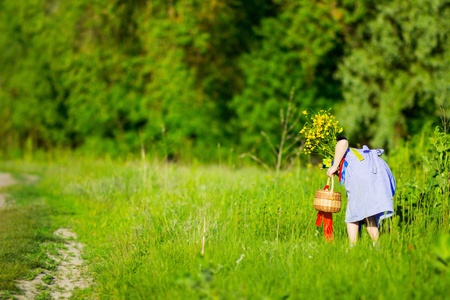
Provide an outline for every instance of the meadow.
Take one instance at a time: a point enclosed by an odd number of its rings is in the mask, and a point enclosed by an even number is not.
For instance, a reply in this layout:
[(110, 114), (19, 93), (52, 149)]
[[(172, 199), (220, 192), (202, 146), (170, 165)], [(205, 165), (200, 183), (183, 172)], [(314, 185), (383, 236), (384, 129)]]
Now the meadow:
[[(66, 291), (57, 283), (66, 279), (59, 270), (64, 256), (78, 259), (77, 252), (69, 252), (69, 243), (84, 243), (84, 263), (78, 275), (86, 271), (94, 284), (74, 292), (73, 298), (112, 299), (450, 299), (450, 234), (449, 215), (450, 181), (449, 88), (450, 60), (450, 9), (449, 0), (342, 0), (251, 0), (125, 1), (121, 0), (33, 1), (1, 0), (0, 11), (0, 299), (27, 298), (48, 299)], [(322, 159), (319, 149), (331, 148), (325, 154), (333, 157), (337, 133), (345, 136), (352, 147), (386, 148), (382, 158), (387, 161), (397, 181), (394, 216), (383, 224), (380, 240), (374, 245), (363, 226), (357, 245), (350, 247), (345, 223), (346, 197), (344, 188), (337, 184), (336, 189), (343, 194), (342, 210), (334, 215), (334, 242), (326, 243), (322, 227), (315, 226), (314, 194), (326, 184), (326, 172), (317, 166)], [(324, 124), (326, 118), (309, 119), (317, 112), (337, 117), (332, 127)], [(19, 281), (42, 280), (31, 293)]]
[[(334, 216), (334, 243), (324, 242), (323, 229), (315, 226), (316, 212), (312, 205), (315, 191), (326, 183), (326, 172), (305, 160), (278, 174), (252, 166), (236, 166), (238, 159), (230, 156), (227, 164), (213, 165), (169, 163), (156, 158), (144, 160), (96, 159), (74, 155), (63, 154), (25, 160), (5, 161), (0, 164), (2, 172), (38, 174), (41, 178), (39, 183), (26, 189), (34, 190), (23, 196), (23, 188), (13, 186), (7, 190), (17, 201), (16, 205), (27, 208), (37, 204), (52, 212), (47, 215), (46, 227), (70, 227), (85, 245), (84, 255), (95, 284), (86, 290), (78, 290), (73, 297), (80, 298), (146, 299), (312, 299), (443, 299), (448, 297), (450, 252), (448, 186), (433, 185), (434, 172), (424, 169), (423, 154), (431, 164), (440, 154), (424, 134), (384, 155), (397, 179), (397, 192), (394, 199), (396, 216), (386, 223), (378, 243), (374, 246), (363, 226), (357, 246), (350, 247), (345, 230), (345, 190), (337, 184), (337, 188), (344, 196), (343, 209)], [(206, 226), (204, 256), (201, 255), (204, 226)]]

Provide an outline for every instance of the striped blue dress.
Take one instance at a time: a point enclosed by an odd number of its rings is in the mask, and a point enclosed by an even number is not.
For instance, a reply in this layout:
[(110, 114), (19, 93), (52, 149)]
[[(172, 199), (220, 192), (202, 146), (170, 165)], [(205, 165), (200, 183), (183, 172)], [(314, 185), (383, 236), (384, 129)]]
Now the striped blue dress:
[(348, 148), (345, 158), (347, 164), (344, 179), (348, 199), (345, 222), (348, 223), (361, 221), (370, 216), (374, 216), (379, 226), (381, 220), (392, 216), (394, 210), (393, 203), (393, 197), (395, 193), (396, 186), (395, 179), (389, 167), (383, 159), (379, 157), (384, 151), (383, 149), (371, 150), (365, 145), (362, 149)]

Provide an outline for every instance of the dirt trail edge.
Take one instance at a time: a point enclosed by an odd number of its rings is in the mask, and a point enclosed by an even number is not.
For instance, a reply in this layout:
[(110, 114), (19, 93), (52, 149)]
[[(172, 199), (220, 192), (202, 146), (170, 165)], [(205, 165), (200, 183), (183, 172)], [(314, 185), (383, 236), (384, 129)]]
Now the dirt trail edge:
[[(60, 228), (53, 233), (66, 240), (64, 245), (53, 243), (42, 244), (41, 247), (45, 250), (50, 262), (57, 266), (54, 271), (39, 269), (35, 270), (36, 276), (30, 280), (22, 280), (17, 282), (17, 285), (23, 293), (22, 295), (14, 295), (14, 299), (33, 299), (37, 297), (40, 299), (44, 296), (44, 298), (63, 299), (69, 298), (72, 294), (73, 290), (77, 288), (83, 289), (88, 287), (93, 281), (86, 276), (87, 266), (81, 256), (83, 245), (76, 241), (77, 237), (76, 234), (65, 228)], [(0, 192), (3, 187), (19, 183), (8, 173), (0, 173)], [(0, 210), (11, 206), (12, 202), (6, 203), (5, 194), (0, 193)], [(29, 184), (38, 180), (37, 176), (25, 174), (23, 176)]]
[[(83, 289), (88, 287), (93, 281), (85, 275), (87, 268), (81, 256), (83, 245), (76, 241), (77, 235), (66, 228), (59, 228), (54, 234), (67, 240), (64, 247), (59, 247), (54, 244), (43, 245), (47, 250), (47, 256), (58, 265), (55, 272), (44, 270), (30, 281), (20, 281), (17, 285), (26, 295), (16, 295), (16, 299), (32, 299), (43, 294), (49, 295), (54, 299), (65, 299), (70, 297), (74, 289), (78, 288)], [(56, 250), (56, 253), (50, 254), (51, 250)]]
[[(16, 181), (10, 174), (6, 173), (0, 173), (0, 188), (15, 184), (17, 183)], [(6, 195), (1, 193), (0, 194), (0, 210), (6, 208), (7, 206), (5, 198)]]

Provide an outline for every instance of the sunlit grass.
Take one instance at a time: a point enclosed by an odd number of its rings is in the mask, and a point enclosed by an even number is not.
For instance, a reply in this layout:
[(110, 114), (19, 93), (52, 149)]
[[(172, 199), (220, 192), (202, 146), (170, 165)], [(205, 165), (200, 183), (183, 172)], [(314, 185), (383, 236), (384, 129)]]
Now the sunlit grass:
[(56, 240), (51, 233), (53, 228), (50, 218), (54, 211), (43, 203), (40, 203), (40, 198), (33, 187), (22, 186), (21, 188), (13, 188), (8, 191), (13, 196), (17, 204), (13, 207), (10, 206), (0, 211), (0, 291), (17, 291), (15, 284), (16, 279), (29, 277), (33, 270), (40, 268), (48, 268), (47, 257), (40, 247), (43, 242)]
[[(326, 182), (325, 172), (315, 167), (298, 167), (280, 173), (279, 178), (273, 173), (250, 167), (236, 169), (232, 167), (172, 164), (155, 161), (144, 165), (140, 161), (119, 162), (81, 158), (59, 164), (49, 163), (41, 167), (43, 179), (38, 187), (46, 193), (46, 203), (64, 214), (52, 217), (53, 221), (72, 227), (86, 247), (85, 255), (96, 284), (91, 290), (100, 298), (131, 299), (154, 298), (166, 299), (215, 298), (289, 298), (328, 299), (332, 298), (371, 299), (442, 298), (446, 296), (450, 280), (450, 273), (439, 253), (447, 252), (446, 243), (439, 243), (441, 250), (437, 250), (438, 236), (448, 235), (448, 206), (437, 206), (430, 202), (428, 195), (417, 191), (415, 185), (425, 186), (427, 180), (414, 157), (402, 149), (386, 157), (397, 179), (396, 216), (386, 223), (378, 243), (374, 246), (364, 228), (357, 245), (350, 248), (345, 229), (345, 190), (339, 185), (336, 189), (344, 194), (343, 211), (334, 215), (334, 243), (326, 243), (321, 229), (314, 225), (316, 214), (313, 207), (313, 196)], [(205, 256), (200, 256), (204, 222), (206, 216)], [(22, 164), (17, 169), (37, 168), (35, 165)]]

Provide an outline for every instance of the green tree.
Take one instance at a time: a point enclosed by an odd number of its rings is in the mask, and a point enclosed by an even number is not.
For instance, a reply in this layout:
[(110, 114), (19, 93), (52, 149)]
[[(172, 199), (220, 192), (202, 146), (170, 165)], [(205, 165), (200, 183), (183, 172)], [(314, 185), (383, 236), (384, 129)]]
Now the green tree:
[(338, 76), (342, 81), (345, 101), (341, 108), (340, 117), (347, 132), (355, 139), (361, 141), (372, 140), (374, 146), (394, 146), (399, 139), (419, 131), (426, 120), (438, 119), (439, 105), (450, 99), (449, 75), (450, 71), (450, 42), (449, 38), (450, 18), (450, 3), (444, 0), (399, 1), (378, 1), (374, 12), (368, 21), (360, 24), (354, 37), (348, 41), (347, 49), (348, 53), (339, 68)]
[[(310, 108), (318, 109), (331, 107), (342, 98), (341, 93), (340, 82), (332, 78), (337, 66), (337, 62), (342, 58), (345, 34), (350, 31), (354, 23), (358, 22), (365, 13), (365, 6), (357, 1), (302, 1), (278, 0), (279, 10), (276, 16), (264, 19), (256, 32), (259, 36), (259, 42), (255, 43), (251, 51), (240, 58), (240, 65), (245, 75), (245, 82), (243, 92), (233, 98), (232, 106), (237, 115), (234, 121), (235, 131), (239, 133), (241, 146), (256, 150), (264, 139), (259, 132), (265, 131), (272, 140), (279, 140), (280, 134), (280, 109), (286, 109), (291, 89), (295, 87), (296, 93), (294, 100), (295, 105), (302, 109)], [(259, 153), (267, 158), (270, 154), (265, 149), (263, 153)]]
[(235, 62), (241, 53), (246, 51), (254, 34), (252, 28), (270, 9), (271, 1), (192, 0), (174, 1), (122, 1), (86, 0), (61, 2), (38, 0), (26, 2), (3, 0), (0, 4), (0, 62), (1, 66), (0, 81), (1, 128), (0, 133), (2, 146), (23, 146), (26, 140), (38, 147), (50, 148), (57, 145), (76, 147), (82, 146), (102, 151), (110, 149), (131, 150), (140, 146), (139, 131), (146, 146), (163, 143), (162, 130), (164, 126), (164, 145), (169, 145), (169, 155), (176, 155), (184, 146), (201, 147), (213, 146), (224, 137), (223, 122), (229, 119), (232, 112), (227, 106), (227, 102), (240, 87), (242, 76)]
[(60, 80), (54, 71), (57, 66), (52, 58), (57, 50), (47, 46), (51, 43), (56, 44), (61, 41), (61, 36), (53, 36), (50, 30), (54, 25), (52, 18), (53, 11), (49, 8), (45, 2), (33, 0), (26, 3), (11, 1), (0, 1), (0, 29), (2, 33), (0, 39), (0, 115), (0, 132), (4, 146), (22, 143), (27, 139), (36, 145), (46, 146), (62, 138), (60, 130), (64, 121), (64, 115), (60, 95), (59, 84)]

